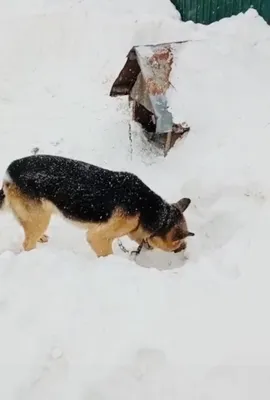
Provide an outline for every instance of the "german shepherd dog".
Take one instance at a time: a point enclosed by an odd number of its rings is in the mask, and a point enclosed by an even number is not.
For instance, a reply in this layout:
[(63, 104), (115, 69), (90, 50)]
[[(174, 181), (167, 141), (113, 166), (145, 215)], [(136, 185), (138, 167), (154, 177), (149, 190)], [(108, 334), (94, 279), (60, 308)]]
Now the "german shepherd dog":
[(38, 242), (46, 242), (48, 238), (46, 233), (52, 214), (57, 212), (70, 221), (85, 229), (87, 241), (98, 256), (106, 256), (112, 254), (112, 243), (114, 239), (127, 235), (139, 244), (143, 242), (151, 248), (157, 248), (171, 252), (177, 252), (182, 250), (186, 247), (185, 238), (195, 235), (189, 232), (183, 213), (190, 204), (190, 199), (184, 198), (173, 204), (169, 204), (155, 193), (134, 174), (127, 172), (116, 172), (80, 161), (63, 157), (50, 155), (34, 155), (15, 160), (8, 166), (0, 193), (0, 208), (8, 207), (13, 213), (17, 220), (23, 228), (25, 236), (23, 244), (24, 251), (29, 251), (35, 248)]

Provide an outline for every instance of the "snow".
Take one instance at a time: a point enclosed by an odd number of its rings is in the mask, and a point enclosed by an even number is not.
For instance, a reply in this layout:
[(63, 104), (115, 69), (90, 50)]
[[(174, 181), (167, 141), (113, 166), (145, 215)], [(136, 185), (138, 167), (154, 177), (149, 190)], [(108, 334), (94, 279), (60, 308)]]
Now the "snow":
[[(10, 215), (1, 214), (0, 255), (0, 398), (7, 400), (122, 400), (126, 399), (185, 400), (269, 400), (270, 378), (269, 270), (268, 257), (270, 213), (269, 161), (270, 105), (269, 79), (270, 59), (270, 29), (254, 10), (205, 27), (191, 23), (182, 23), (174, 7), (167, 0), (127, 1), (36, 1), (2, 0), (0, 7), (0, 121), (0, 168), (4, 176), (8, 163), (16, 157), (27, 155), (37, 146), (41, 153), (61, 154), (115, 169), (126, 169), (136, 173), (155, 190), (171, 202), (188, 195), (193, 201), (186, 213), (189, 226), (197, 235), (191, 238), (186, 255), (145, 252), (134, 263), (115, 246), (115, 255), (98, 260), (85, 242), (84, 233), (56, 218), (49, 229), (50, 242), (29, 253), (18, 252), (23, 236), (17, 224)], [(134, 44), (192, 39), (177, 52), (171, 79), (176, 90), (171, 90), (174, 112), (183, 115), (192, 129), (182, 141), (177, 143), (165, 159), (144, 140), (134, 123), (132, 147), (128, 138), (129, 113), (126, 98), (116, 99), (108, 96), (112, 84), (121, 69), (127, 53)], [(136, 248), (132, 242), (124, 241), (129, 248)]]

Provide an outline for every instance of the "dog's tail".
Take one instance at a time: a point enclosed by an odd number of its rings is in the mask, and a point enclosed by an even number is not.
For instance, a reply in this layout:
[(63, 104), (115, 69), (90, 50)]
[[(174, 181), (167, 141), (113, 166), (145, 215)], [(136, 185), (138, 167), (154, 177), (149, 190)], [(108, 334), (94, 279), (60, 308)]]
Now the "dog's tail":
[(5, 205), (5, 194), (3, 188), (1, 188), (0, 191), (0, 210), (3, 210)]

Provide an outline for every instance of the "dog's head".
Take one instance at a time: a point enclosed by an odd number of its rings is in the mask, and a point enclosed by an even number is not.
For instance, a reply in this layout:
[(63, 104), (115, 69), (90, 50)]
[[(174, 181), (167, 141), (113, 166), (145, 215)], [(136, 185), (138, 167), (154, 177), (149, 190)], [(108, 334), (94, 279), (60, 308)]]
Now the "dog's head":
[(151, 247), (158, 248), (165, 251), (170, 252), (180, 252), (186, 248), (186, 238), (190, 236), (194, 236), (195, 234), (188, 231), (186, 220), (183, 214), (186, 209), (187, 209), (191, 202), (190, 198), (183, 198), (176, 203), (171, 204), (169, 214), (167, 220), (167, 225), (166, 223), (163, 230), (152, 237), (150, 237), (147, 241)]

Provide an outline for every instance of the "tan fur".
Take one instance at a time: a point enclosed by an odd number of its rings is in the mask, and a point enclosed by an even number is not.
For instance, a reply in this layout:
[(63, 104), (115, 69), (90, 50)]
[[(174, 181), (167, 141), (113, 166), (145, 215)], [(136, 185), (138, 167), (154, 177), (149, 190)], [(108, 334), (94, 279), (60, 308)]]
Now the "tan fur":
[(138, 243), (139, 244), (148, 237), (149, 237), (149, 233), (148, 233), (139, 225), (135, 230), (131, 231), (128, 235), (130, 238), (132, 240)]
[[(167, 251), (173, 251), (179, 249), (183, 249), (186, 245), (184, 240), (175, 239), (175, 230), (180, 228), (186, 230), (186, 223), (184, 222), (179, 226), (174, 227), (163, 237), (157, 236), (150, 238), (150, 233), (145, 231), (139, 224), (139, 214), (133, 217), (127, 217), (121, 209), (116, 209), (109, 221), (105, 223), (83, 223), (79, 221), (72, 221), (68, 219), (68, 221), (86, 230), (86, 240), (95, 252), (97, 256), (106, 256), (113, 253), (112, 244), (114, 239), (127, 235), (133, 240), (140, 244), (144, 241), (148, 243), (151, 247), (158, 248)], [(48, 237), (45, 233), (49, 225), (52, 214), (56, 212), (61, 214), (51, 202), (44, 200), (34, 200), (24, 195), (16, 185), (12, 183), (4, 183), (3, 187), (6, 198), (6, 202), (17, 220), (23, 228), (25, 236), (23, 244), (24, 251), (28, 251), (36, 248), (37, 242), (44, 243), (48, 241)]]
[[(35, 249), (37, 242), (44, 243), (48, 241), (48, 237), (45, 232), (49, 225), (52, 214), (56, 212), (54, 205), (47, 200), (37, 201), (33, 200), (21, 193), (20, 189), (14, 184), (5, 183), (3, 188), (8, 205), (17, 220), (24, 229), (25, 237), (23, 244), (24, 251)], [(138, 224), (139, 216), (133, 217), (128, 217), (118, 208), (107, 223), (101, 223), (97, 224), (89, 223), (84, 223), (77, 221), (70, 221), (74, 224), (87, 230), (87, 240), (90, 245), (98, 256), (106, 256), (112, 253), (112, 243), (114, 239), (126, 235), (136, 228)]]
[(172, 237), (172, 231), (171, 231), (164, 237), (155, 236), (153, 237), (148, 239), (148, 244), (149, 242), (150, 246), (169, 252), (177, 250), (181, 246), (183, 246), (183, 240), (173, 240)]
[(128, 236), (131, 240), (135, 241), (138, 245), (141, 245), (143, 241), (144, 242), (143, 245), (144, 248), (150, 250), (152, 249), (151, 245), (148, 243), (147, 238), (148, 238), (150, 234), (144, 230), (140, 225), (137, 229), (129, 233)]
[(114, 239), (121, 237), (126, 235), (137, 227), (139, 219), (139, 216), (133, 217), (129, 217), (125, 216), (121, 210), (117, 210), (108, 222), (104, 224), (93, 224), (89, 225), (87, 233), (87, 240), (98, 256), (105, 256), (109, 255), (113, 253), (112, 248), (112, 244)]
[(166, 235), (162, 236), (157, 236), (151, 237), (148, 231), (147, 232), (140, 226), (135, 230), (128, 234), (129, 238), (134, 241), (140, 245), (144, 240), (145, 242), (144, 247), (148, 249), (154, 248), (158, 248), (167, 251), (183, 250), (186, 248), (186, 244), (185, 240), (174, 239), (176, 229), (180, 229), (184, 231), (187, 231), (186, 221), (182, 221), (179, 225), (172, 228)]
[(24, 230), (25, 238), (23, 243), (23, 247), (26, 252), (35, 248), (38, 241), (41, 242), (45, 242), (47, 238), (45, 232), (50, 222), (52, 211), (52, 206), (49, 202), (43, 201), (35, 201), (22, 194), (20, 190), (13, 184), (4, 184), (4, 190), (9, 206), (18, 222), (20, 223)]

